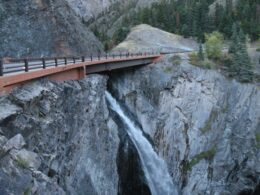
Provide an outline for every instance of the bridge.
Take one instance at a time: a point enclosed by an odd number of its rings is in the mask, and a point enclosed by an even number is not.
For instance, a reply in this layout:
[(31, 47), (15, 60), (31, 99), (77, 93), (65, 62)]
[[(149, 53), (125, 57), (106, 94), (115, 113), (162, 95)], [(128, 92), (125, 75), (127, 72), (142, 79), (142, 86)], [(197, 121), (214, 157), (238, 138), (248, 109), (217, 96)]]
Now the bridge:
[(2, 95), (12, 91), (13, 88), (20, 86), (24, 84), (40, 78), (47, 77), (48, 79), (58, 81), (75, 80), (84, 78), (87, 74), (103, 72), (130, 67), (150, 64), (160, 58), (162, 54), (154, 53), (123, 53), (118, 54), (113, 54), (97, 55), (95, 56), (91, 55), (87, 57), (86, 56), (76, 57), (75, 56), (69, 57), (38, 58), (30, 58), (18, 59), (8, 58), (0, 59), (0, 95)]

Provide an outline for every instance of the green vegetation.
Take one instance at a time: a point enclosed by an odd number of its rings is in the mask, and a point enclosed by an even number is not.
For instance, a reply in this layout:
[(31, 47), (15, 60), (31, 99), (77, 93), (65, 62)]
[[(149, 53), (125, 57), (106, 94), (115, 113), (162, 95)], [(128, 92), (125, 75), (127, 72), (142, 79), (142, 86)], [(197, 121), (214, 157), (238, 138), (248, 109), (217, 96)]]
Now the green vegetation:
[(259, 132), (255, 134), (255, 136), (257, 144), (257, 148), (260, 148), (260, 133)]
[(175, 55), (172, 57), (172, 61), (174, 65), (180, 65), (181, 63), (181, 57), (179, 55)]
[(260, 143), (260, 133), (256, 133), (255, 138), (256, 136), (256, 141)]
[(202, 128), (200, 128), (200, 130), (203, 134), (211, 130), (212, 126), (212, 124), (216, 119), (218, 115), (218, 112), (214, 110), (212, 110), (212, 111), (209, 118), (206, 122), (204, 127)]
[(247, 50), (246, 41), (246, 37), (242, 29), (238, 24), (234, 24), (232, 28), (233, 33), (232, 34), (231, 40), (228, 53), (222, 53), (223, 43), (224, 39), (222, 34), (216, 31), (212, 33), (205, 35), (206, 39), (205, 46), (206, 52), (206, 57), (205, 57), (202, 45), (200, 45), (198, 53), (193, 53), (189, 55), (190, 59), (190, 63), (197, 66), (210, 69), (214, 68), (218, 68), (224, 70), (227, 75), (231, 77), (235, 78), (241, 82), (252, 82), (254, 78), (253, 66), (250, 60)]
[(205, 45), (207, 56), (210, 59), (217, 60), (221, 59), (222, 55), (223, 55), (222, 50), (224, 38), (222, 34), (216, 31), (210, 34), (206, 34), (206, 41)]
[[(99, 32), (96, 26), (92, 27), (93, 32), (101, 39), (105, 46), (105, 50), (109, 50), (120, 42), (124, 40), (132, 27), (139, 24), (145, 23), (164, 30), (187, 37), (194, 37), (201, 43), (197, 57), (193, 54), (190, 55), (190, 60), (192, 64), (205, 68), (217, 68), (224, 71), (229, 76), (235, 78), (242, 82), (251, 82), (255, 79), (253, 74), (253, 67), (248, 55), (246, 44), (247, 40), (256, 41), (259, 37), (260, 32), (259, 11), (259, 0), (239, 0), (234, 5), (232, 0), (224, 0), (224, 5), (215, 4), (215, 9), (210, 12), (209, 7), (215, 0), (163, 0), (154, 3), (150, 6), (145, 8), (131, 9), (137, 5), (137, 0), (130, 0), (122, 6), (116, 2), (108, 11), (113, 12), (110, 20), (115, 22), (124, 12), (121, 22), (117, 25), (117, 29), (112, 38), (107, 37), (106, 32)], [(222, 52), (223, 39), (230, 40), (230, 48), (228, 54)], [(103, 22), (109, 29), (109, 22)], [(203, 53), (203, 43), (205, 51)]]
[(260, 34), (257, 36), (259, 36), (258, 41), (258, 48), (255, 50), (258, 52), (260, 52)]
[(229, 74), (230, 76), (235, 77), (242, 82), (251, 82), (253, 79), (254, 74), (253, 73), (253, 67), (248, 54), (247, 50), (246, 41), (246, 37), (243, 31), (239, 26), (239, 25), (235, 23), (232, 28), (232, 34), (230, 48), (229, 47), (230, 60), (229, 64), (225, 64), (228, 68)]
[(200, 55), (201, 55), (200, 52), (200, 50), (198, 53), (192, 52), (194, 53), (189, 54), (189, 58), (190, 64), (203, 68), (210, 69), (212, 69), (216, 67), (215, 63), (207, 58), (205, 59), (206, 58), (202, 58), (205, 60), (201, 60)]
[(124, 17), (119, 28), (116, 36), (114, 37), (116, 42), (125, 38), (123, 33), (121, 31), (127, 29), (135, 25), (143, 23), (149, 24), (172, 33), (181, 34), (187, 37), (192, 36), (203, 42), (205, 41), (205, 33), (209, 33), (214, 31), (218, 31), (224, 34), (225, 38), (231, 38), (232, 32), (232, 24), (239, 23), (244, 32), (249, 35), (251, 40), (257, 40), (260, 29), (259, 16), (257, 8), (259, 5), (259, 0), (238, 0), (237, 6), (234, 5), (231, 0), (226, 0), (226, 5), (216, 4), (215, 12), (211, 14), (209, 12), (209, 7), (215, 0), (161, 0), (161, 1), (154, 3), (149, 7), (144, 8), (131, 12)]
[(24, 159), (19, 156), (18, 156), (16, 160), (17, 164), (22, 168), (27, 169), (29, 167), (29, 163)]
[(30, 195), (32, 190), (32, 188), (31, 187), (27, 187), (24, 191), (23, 195)]
[(164, 70), (165, 73), (171, 73), (172, 71), (172, 67), (165, 67)]
[(192, 161), (186, 162), (183, 166), (183, 170), (186, 172), (191, 170), (193, 166), (194, 166), (200, 162), (200, 161), (204, 159), (208, 160), (212, 159), (215, 155), (216, 151), (216, 148), (214, 147), (210, 149), (210, 150), (202, 152), (194, 156), (191, 160)]

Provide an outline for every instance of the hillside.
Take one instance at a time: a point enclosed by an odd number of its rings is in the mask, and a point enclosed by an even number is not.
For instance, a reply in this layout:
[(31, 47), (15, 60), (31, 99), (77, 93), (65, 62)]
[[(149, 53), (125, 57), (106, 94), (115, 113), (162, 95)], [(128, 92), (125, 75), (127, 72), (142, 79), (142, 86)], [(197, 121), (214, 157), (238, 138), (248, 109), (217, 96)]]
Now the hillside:
[(75, 13), (64, 0), (46, 1), (48, 0), (30, 0), (26, 1), (14, 0), (8, 1), (0, 1), (0, 22), (1, 26), (0, 31), (0, 57), (13, 57), (32, 56), (37, 57), (42, 56), (69, 55), (76, 54), (78, 55), (85, 54), (91, 51), (94, 52), (102, 50), (102, 45), (89, 29), (83, 24), (81, 18), (76, 15)]
[(198, 45), (195, 40), (190, 39), (186, 39), (181, 36), (169, 33), (164, 31), (145, 24), (141, 24), (131, 29), (131, 32), (130, 32), (125, 40), (117, 46), (116, 46), (114, 50), (117, 51), (128, 51), (132, 52), (153, 51), (169, 52), (188, 51), (192, 51), (198, 49)]
[(78, 15), (86, 21), (87, 21), (96, 17), (101, 13), (106, 10), (111, 6), (111, 4), (115, 2), (118, 3), (118, 0), (79, 0), (66, 0), (69, 4), (70, 6), (77, 14)]

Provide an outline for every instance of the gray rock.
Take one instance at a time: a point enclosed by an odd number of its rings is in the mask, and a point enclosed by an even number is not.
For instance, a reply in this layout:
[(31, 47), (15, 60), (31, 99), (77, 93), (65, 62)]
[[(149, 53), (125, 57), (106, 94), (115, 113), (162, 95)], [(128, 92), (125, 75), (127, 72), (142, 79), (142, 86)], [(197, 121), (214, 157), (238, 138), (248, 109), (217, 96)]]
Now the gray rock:
[(18, 150), (25, 146), (25, 144), (26, 144), (24, 139), (22, 135), (21, 134), (17, 134), (17, 135), (13, 137), (9, 140), (6, 143), (3, 147), (5, 151), (8, 151), (12, 149), (16, 149)]
[(198, 45), (195, 41), (191, 39), (185, 38), (179, 35), (173, 34), (145, 24), (141, 24), (132, 28), (126, 39), (112, 50), (116, 51), (120, 51), (141, 52), (147, 51), (154, 52), (154, 51), (161, 52), (171, 52), (192, 51), (197, 50), (198, 46)]
[(14, 0), (0, 1), (0, 21), (1, 25), (0, 32), (0, 57), (36, 57), (47, 56), (70, 55), (85, 55), (88, 53), (102, 51), (103, 46), (86, 26), (82, 21), (81, 17), (77, 16), (75, 13), (65, 0), (45, 1), (47, 0), (30, 0), (26, 1)]
[(245, 190), (253, 191), (260, 182), (260, 152), (259, 147), (260, 123), (259, 119), (260, 113), (260, 95), (259, 86), (252, 84), (242, 84), (226, 78), (215, 70), (208, 70), (195, 67), (189, 64), (186, 55), (182, 55), (181, 65), (174, 65), (171, 57), (168, 56), (155, 64), (130, 71), (123, 71), (118, 74), (114, 74), (110, 79), (111, 90), (117, 98), (124, 102), (130, 111), (136, 116), (144, 131), (149, 134), (155, 144), (155, 148), (168, 164), (169, 172), (184, 194), (238, 194)]
[(6, 137), (5, 136), (1, 136), (0, 134), (0, 148), (2, 148), (7, 141), (8, 141)]
[[(60, 83), (45, 81), (41, 81), (21, 87), (7, 97), (5, 101), (15, 105), (21, 105), (22, 109), (18, 114), (13, 115), (10, 120), (2, 119), (6, 122), (0, 122), (0, 126), (5, 136), (10, 137), (18, 131), (23, 135), (27, 144), (25, 149), (19, 150), (12, 150), (6, 157), (0, 158), (0, 164), (10, 160), (14, 166), (3, 166), (0, 175), (0, 185), (5, 187), (2, 192), (0, 187), (0, 195), (7, 191), (13, 192), (13, 194), (22, 194), (26, 187), (30, 187), (31, 193), (42, 194), (97, 194), (104, 195), (117, 194), (118, 186), (118, 178), (116, 161), (119, 144), (119, 139), (117, 133), (117, 126), (110, 117), (104, 95), (107, 83), (107, 77), (98, 75), (91, 75), (79, 81), (71, 81)], [(17, 180), (21, 177), (29, 178), (30, 184), (29, 186), (26, 178), (25, 184), (20, 184)], [(19, 170), (13, 179), (11, 173), (15, 170)], [(24, 170), (23, 163), (27, 165)], [(15, 148), (13, 145), (7, 148)], [(7, 180), (11, 185), (6, 184)], [(4, 170), (8, 170), (6, 175)], [(11, 186), (15, 186), (14, 190)]]
[[(4, 119), (5, 119), (20, 112), (21, 110), (21, 108), (13, 104), (9, 101), (7, 101), (4, 99), (0, 99), (0, 108), (1, 106), (0, 115), (0, 122)], [(1, 129), (1, 134), (3, 133)]]
[(17, 161), (18, 160), (19, 162), (19, 160), (24, 162), (28, 167), (29, 168), (34, 168), (32, 169), (36, 170), (40, 167), (41, 163), (41, 161), (37, 154), (33, 152), (29, 151), (25, 149), (20, 149), (22, 150), (11, 150), (10, 153), (13, 159)]

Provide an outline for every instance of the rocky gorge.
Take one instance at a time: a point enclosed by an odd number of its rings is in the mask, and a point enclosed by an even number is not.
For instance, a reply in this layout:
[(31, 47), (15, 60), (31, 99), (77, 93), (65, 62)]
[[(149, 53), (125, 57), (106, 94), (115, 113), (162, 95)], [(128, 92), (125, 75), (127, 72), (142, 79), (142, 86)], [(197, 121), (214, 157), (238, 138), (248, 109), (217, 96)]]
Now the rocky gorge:
[[(106, 94), (110, 92), (130, 122), (146, 140), (146, 146), (155, 157), (146, 159), (162, 159), (165, 163), (166, 173), (158, 180), (162, 181), (169, 176), (179, 194), (188, 195), (198, 194), (229, 195), (260, 195), (260, 92), (258, 83), (244, 84), (224, 76), (217, 70), (203, 69), (190, 64), (188, 54), (178, 53), (164, 55), (152, 64), (138, 68), (114, 71), (107, 73), (89, 75), (81, 80), (55, 82), (44, 78), (27, 84), (0, 98), (0, 195), (15, 194), (49, 194), (130, 195), (134, 194), (149, 195), (153, 192), (147, 178), (144, 163), (137, 145), (128, 132), (129, 126), (111, 105)], [(114, 1), (103, 1), (102, 9), (93, 4), (94, 13), (87, 13), (83, 10), (78, 10), (74, 0), (61, 1), (43, 0), (19, 1), (11, 0), (16, 6), (10, 7), (7, 0), (0, 2), (1, 37), (0, 56), (33, 56), (68, 55), (102, 51), (102, 45), (84, 23), (80, 17), (89, 17), (107, 7)], [(194, 40), (164, 32), (147, 25), (139, 25), (133, 29), (124, 42), (118, 45), (113, 51), (140, 51), (150, 49), (154, 51), (190, 51), (198, 49), (198, 45)], [(146, 166), (154, 168), (153, 162), (146, 161)], [(89, 3), (89, 0), (80, 0), (82, 4)], [(16, 19), (21, 26), (14, 26)], [(135, 2), (149, 2), (140, 0)]]
[(26, 192), (34, 194), (129, 194), (133, 193), (146, 194), (150, 193), (144, 178), (139, 159), (135, 149), (125, 133), (124, 126), (116, 116), (110, 111), (104, 95), (107, 88), (117, 98), (148, 137), (158, 154), (166, 161), (170, 175), (183, 194), (259, 194), (259, 154), (259, 120), (260, 110), (259, 99), (260, 95), (258, 86), (253, 84), (241, 84), (233, 80), (229, 80), (214, 70), (207, 70), (195, 67), (188, 63), (186, 55), (182, 54), (178, 62), (170, 55), (151, 65), (132, 70), (113, 72), (107, 76), (103, 75), (92, 75), (81, 81), (70, 81), (63, 83), (58, 83), (46, 80), (27, 85), (0, 99), (1, 155), (1, 167), (0, 172), (1, 194), (21, 194)]

